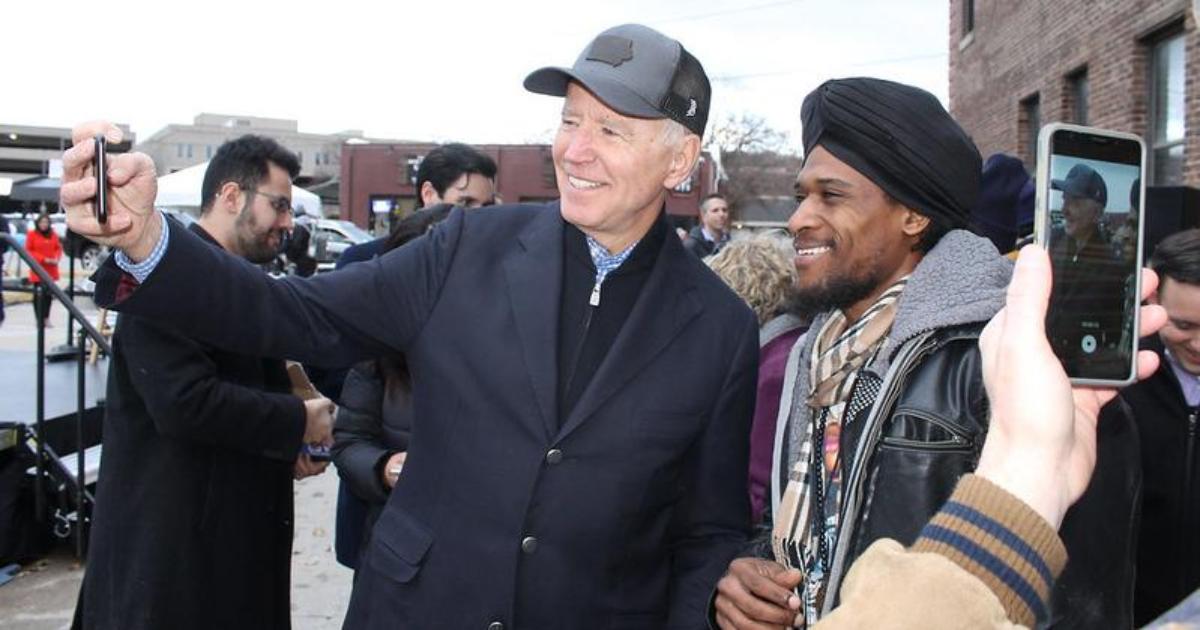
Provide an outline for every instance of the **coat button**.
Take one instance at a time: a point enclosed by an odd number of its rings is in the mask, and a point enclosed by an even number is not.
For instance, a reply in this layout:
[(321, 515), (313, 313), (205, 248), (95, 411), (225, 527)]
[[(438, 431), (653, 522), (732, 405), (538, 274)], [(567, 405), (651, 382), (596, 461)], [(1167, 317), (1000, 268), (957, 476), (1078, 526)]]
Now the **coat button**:
[(553, 465), (559, 464), (563, 459), (563, 452), (559, 449), (551, 449), (546, 454), (545, 459), (548, 464)]
[(494, 621), (487, 626), (488, 630), (504, 630), (504, 625), (498, 621)]
[(533, 554), (536, 550), (538, 545), (538, 541), (535, 537), (527, 536), (521, 542), (521, 548), (524, 553), (529, 554)]

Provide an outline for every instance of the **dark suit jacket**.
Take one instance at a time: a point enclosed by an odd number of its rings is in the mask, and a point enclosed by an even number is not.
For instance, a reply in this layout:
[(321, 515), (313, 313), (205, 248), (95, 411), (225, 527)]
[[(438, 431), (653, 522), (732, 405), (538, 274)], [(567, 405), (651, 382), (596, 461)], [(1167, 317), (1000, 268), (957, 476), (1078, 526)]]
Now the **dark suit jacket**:
[[(289, 599), (292, 531), (292, 470), (306, 426), (303, 402), (293, 395), (282, 362), (212, 348), (147, 319), (123, 314), (117, 323), (108, 383), (102, 461), (87, 564), (77, 618), (87, 630), (226, 629), (285, 629), (290, 627)], [(197, 247), (216, 253), (219, 248), (192, 237)], [(238, 322), (232, 315), (225, 325)]]
[(404, 473), (379, 519), (352, 597), (346, 628), (703, 628), (706, 598), (748, 531), (747, 454), (757, 368), (757, 325), (751, 311), (675, 239), (667, 238), (626, 323), (569, 417), (556, 418), (556, 332), (561, 284), (564, 224), (556, 204), (511, 206), (466, 213), (457, 210), (429, 234), (381, 257), (310, 279), (270, 280), (244, 262), (204, 246), (174, 226), (166, 256), (142, 286), (131, 292), (108, 280), (96, 286), (101, 304), (122, 298), (121, 310), (169, 322), (217, 345), (335, 366), (398, 350), (405, 353), (414, 379), (414, 426)]

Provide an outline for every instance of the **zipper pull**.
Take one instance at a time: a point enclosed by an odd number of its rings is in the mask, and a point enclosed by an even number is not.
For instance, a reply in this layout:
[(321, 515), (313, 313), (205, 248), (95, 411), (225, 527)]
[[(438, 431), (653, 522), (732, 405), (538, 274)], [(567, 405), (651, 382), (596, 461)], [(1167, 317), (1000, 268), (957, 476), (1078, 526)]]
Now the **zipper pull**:
[(589, 300), (589, 304), (594, 307), (599, 306), (600, 302), (601, 292), (601, 282), (596, 282), (591, 293)]

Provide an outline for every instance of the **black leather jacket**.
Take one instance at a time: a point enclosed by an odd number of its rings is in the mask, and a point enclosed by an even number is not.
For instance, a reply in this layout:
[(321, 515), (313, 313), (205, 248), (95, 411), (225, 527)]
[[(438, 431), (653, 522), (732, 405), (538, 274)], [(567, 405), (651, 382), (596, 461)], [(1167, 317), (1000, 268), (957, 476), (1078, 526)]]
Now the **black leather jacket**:
[[(850, 455), (843, 470), (842, 529), (834, 555), (829, 588), (835, 593), (852, 562), (874, 541), (887, 537), (911, 545), (927, 522), (948, 499), (959, 477), (975, 468), (987, 429), (989, 408), (982, 380), (978, 339), (982, 323), (926, 332), (899, 347), (883, 380), (865, 371), (855, 388), (880, 387), (876, 405), (855, 413), (841, 434), (841, 452)], [(1068, 628), (1131, 627), (1133, 571), (1137, 510), (1141, 485), (1135, 429), (1120, 406), (1110, 404), (1101, 416), (1096, 475), (1082, 499), (1069, 511), (1060, 531), (1071, 558), (1055, 589), (1050, 620), (1042, 620), (1040, 627)], [(770, 557), (770, 515), (753, 550), (761, 557)], [(786, 476), (776, 479), (778, 490), (786, 485)]]

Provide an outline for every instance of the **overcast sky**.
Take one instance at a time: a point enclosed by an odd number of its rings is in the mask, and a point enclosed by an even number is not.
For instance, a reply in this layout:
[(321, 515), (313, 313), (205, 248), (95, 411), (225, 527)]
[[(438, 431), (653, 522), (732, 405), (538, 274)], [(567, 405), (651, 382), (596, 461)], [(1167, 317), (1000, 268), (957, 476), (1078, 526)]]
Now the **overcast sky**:
[(602, 29), (625, 22), (643, 22), (679, 40), (703, 63), (714, 85), (713, 121), (727, 114), (758, 114), (799, 142), (799, 107), (804, 95), (826, 78), (861, 75), (880, 76), (919, 85), (947, 102), (948, 0), (591, 0), (427, 0), (414, 2), (209, 0), (103, 1), (10, 0), (4, 3), (4, 68), (0, 121), (12, 124), (66, 126), (97, 117), (130, 124), (141, 139), (169, 123), (189, 123), (200, 111), (297, 119), (301, 131), (319, 133), (361, 128), (368, 137), (481, 143), (547, 141), (557, 121), (560, 100), (526, 93), (520, 85), (526, 73), (543, 65), (570, 65), (581, 49)]

